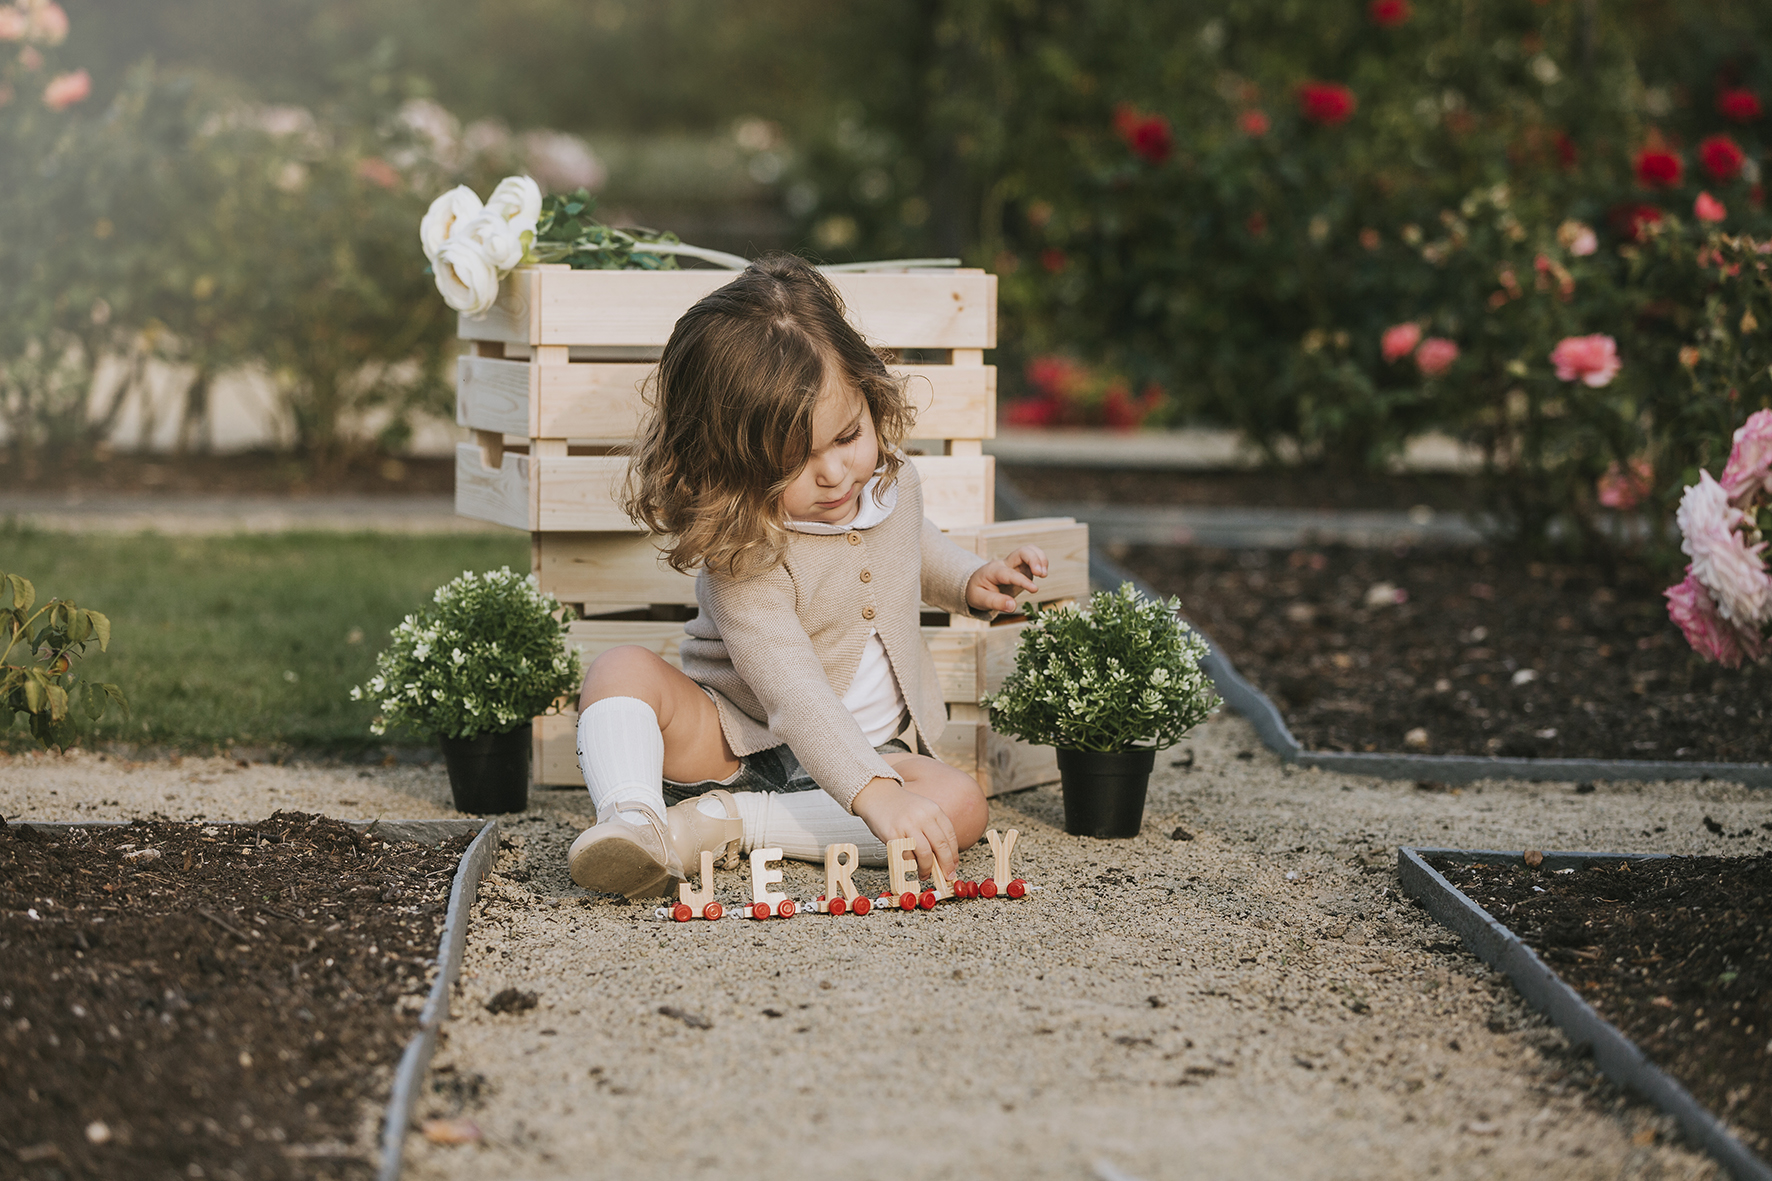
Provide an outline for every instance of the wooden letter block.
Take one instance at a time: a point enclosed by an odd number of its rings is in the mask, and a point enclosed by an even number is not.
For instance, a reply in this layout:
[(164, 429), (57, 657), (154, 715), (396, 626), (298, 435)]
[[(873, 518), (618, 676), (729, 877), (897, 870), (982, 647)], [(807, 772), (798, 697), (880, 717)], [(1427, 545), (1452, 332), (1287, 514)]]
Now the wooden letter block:
[(938, 900), (954, 897), (954, 890), (942, 871), (938, 860), (933, 860), (932, 865), (933, 890)]
[(679, 885), (679, 901), (699, 913), (714, 900), (714, 852), (705, 849), (701, 853), (700, 876), (700, 890), (692, 890), (687, 881)]
[(1012, 828), (1001, 838), (995, 829), (987, 830), (986, 836), (994, 857), (994, 872), (993, 877), (999, 891), (1006, 891), (1013, 878), (1011, 872), (1011, 854), (1018, 835), (1018, 830)]
[(768, 863), (781, 860), (783, 856), (782, 848), (777, 847), (752, 850), (750, 855), (753, 903), (765, 904), (772, 912), (788, 897), (784, 894), (768, 890), (769, 886), (782, 881), (784, 872), (779, 868), (767, 868)]
[(915, 841), (908, 838), (901, 838), (887, 842), (887, 866), (889, 877), (889, 893), (896, 898), (906, 892), (917, 893), (919, 878), (915, 857)]
[(827, 900), (837, 898), (839, 889), (845, 901), (852, 901), (860, 895), (852, 880), (852, 875), (859, 862), (859, 850), (852, 842), (828, 845), (825, 852), (826, 885), (825, 896)]

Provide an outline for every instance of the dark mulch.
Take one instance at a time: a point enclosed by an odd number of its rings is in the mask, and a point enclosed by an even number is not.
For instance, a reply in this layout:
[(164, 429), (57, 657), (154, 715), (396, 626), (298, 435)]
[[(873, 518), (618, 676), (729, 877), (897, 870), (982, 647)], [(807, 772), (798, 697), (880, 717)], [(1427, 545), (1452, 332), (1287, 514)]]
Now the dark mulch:
[(1434, 866), (1547, 960), (1603, 1017), (1617, 1027), (1709, 1109), (1736, 1127), (1763, 1157), (1772, 1142), (1772, 853), (1743, 858), (1690, 857), (1651, 862), (1605, 863), (1574, 872), (1546, 873), (1518, 867)]
[(401, 1001), (427, 992), (452, 876), (468, 838), (433, 847), (381, 840), (326, 818), (280, 812), (259, 824), (207, 826), (140, 822), (121, 828), (62, 835), (0, 824), (0, 1115), (0, 1176), (41, 1179), (144, 1177), (332, 1178), (372, 1176), (373, 1164), (357, 1142), (366, 1112), (384, 1105), (393, 1069), (417, 1022)]
[(1419, 505), (1443, 512), (1465, 512), (1478, 503), (1479, 477), (1430, 473), (1379, 475), (1335, 473), (1320, 469), (1228, 471), (1183, 471), (998, 465), (998, 474), (1025, 494), (1042, 500), (1101, 505), (1109, 504), (1187, 507), (1251, 507), (1348, 510), (1406, 510)]
[(324, 471), (302, 458), (284, 453), (255, 453), (177, 456), (162, 454), (118, 452), (79, 462), (25, 465), (8, 461), (7, 453), (0, 448), (0, 487), (13, 492), (68, 494), (172, 493), (214, 495), (326, 495), (421, 494), (449, 495), (453, 490), (454, 463), (453, 458), (362, 456)]
[[(1293, 733), (1307, 749), (1546, 757), (1585, 757), (1772, 762), (1772, 667), (1726, 670), (1695, 656), (1665, 614), (1664, 580), (1641, 568), (1529, 562), (1498, 551), (1416, 550), (1227, 551), (1198, 548), (1129, 547), (1115, 552), (1126, 567), (1161, 593), (1180, 596), (1184, 615), (1219, 643), (1240, 672), (1274, 699)], [(1379, 606), (1381, 583), (1403, 591), (1407, 601)]]

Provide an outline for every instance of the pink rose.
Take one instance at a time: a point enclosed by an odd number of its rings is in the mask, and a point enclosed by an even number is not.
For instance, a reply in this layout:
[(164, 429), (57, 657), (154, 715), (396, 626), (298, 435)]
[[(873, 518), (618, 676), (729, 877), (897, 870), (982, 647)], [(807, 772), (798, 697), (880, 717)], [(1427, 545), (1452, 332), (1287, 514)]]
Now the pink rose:
[(1431, 337), (1422, 341), (1414, 353), (1417, 366), (1424, 377), (1435, 378), (1447, 372), (1461, 353), (1456, 343), (1446, 338)]
[(1600, 333), (1588, 336), (1564, 338), (1551, 352), (1550, 359), (1555, 366), (1557, 379), (1564, 381), (1580, 380), (1590, 387), (1599, 388), (1608, 385), (1620, 370), (1621, 365), (1617, 356), (1616, 343), (1612, 337)]
[(1758, 491), (1772, 492), (1772, 409), (1755, 412), (1733, 435), (1733, 444), (1720, 483), (1730, 503), (1738, 506)]
[(16, 7), (8, 5), (0, 8), (0, 41), (11, 42), (24, 39), (29, 26), (26, 14)]
[(1730, 668), (1739, 667), (1744, 654), (1756, 661), (1764, 656), (1764, 639), (1755, 631), (1741, 631), (1719, 616), (1715, 603), (1688, 566), (1685, 580), (1665, 591), (1670, 619), (1679, 627), (1690, 646), (1702, 656)]
[(1422, 332), (1420, 326), (1412, 322), (1405, 322), (1394, 326), (1386, 330), (1381, 337), (1381, 351), (1385, 361), (1393, 363), (1411, 354), (1421, 340)]
[(1727, 494), (1709, 472), (1701, 470), (1699, 484), (1686, 487), (1676, 518), (1683, 535), (1681, 549), (1693, 560), (1690, 568), (1715, 602), (1720, 616), (1743, 629), (1755, 629), (1772, 615), (1772, 580), (1768, 579), (1761, 553), (1767, 543), (1762, 541), (1749, 546), (1736, 528), (1745, 514), (1729, 505)]
[(29, 35), (31, 40), (45, 44), (58, 45), (67, 37), (69, 30), (69, 20), (65, 10), (52, 1), (31, 6)]
[(1628, 511), (1638, 506), (1652, 488), (1653, 468), (1647, 458), (1639, 456), (1631, 460), (1626, 471), (1615, 460), (1597, 482), (1597, 497), (1601, 505), (1620, 511)]
[(43, 92), (43, 102), (53, 110), (61, 110), (84, 100), (89, 96), (92, 88), (91, 78), (87, 70), (83, 68), (76, 71), (59, 75), (52, 79)]
[(1695, 200), (1694, 207), (1694, 214), (1697, 219), (1704, 222), (1721, 222), (1727, 218), (1727, 209), (1722, 203), (1714, 198), (1706, 191), (1701, 191)]

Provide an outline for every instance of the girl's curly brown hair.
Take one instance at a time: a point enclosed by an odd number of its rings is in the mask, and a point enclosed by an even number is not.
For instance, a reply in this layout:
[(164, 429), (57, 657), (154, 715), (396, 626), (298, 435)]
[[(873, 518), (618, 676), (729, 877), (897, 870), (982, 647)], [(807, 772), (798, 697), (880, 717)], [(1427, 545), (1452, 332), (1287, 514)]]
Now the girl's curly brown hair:
[(755, 261), (739, 277), (700, 300), (678, 320), (665, 347), (649, 391), (646, 417), (627, 478), (622, 506), (639, 525), (669, 539), (660, 547), (671, 567), (686, 572), (697, 566), (741, 578), (779, 563), (787, 535), (781, 503), (784, 491), (809, 458), (813, 409), (831, 365), (866, 399), (880, 443), (880, 494), (892, 485), (904, 461), (899, 449), (915, 421), (902, 382), (889, 375), (884, 358), (847, 321), (840, 295), (820, 272), (794, 255), (773, 255)]

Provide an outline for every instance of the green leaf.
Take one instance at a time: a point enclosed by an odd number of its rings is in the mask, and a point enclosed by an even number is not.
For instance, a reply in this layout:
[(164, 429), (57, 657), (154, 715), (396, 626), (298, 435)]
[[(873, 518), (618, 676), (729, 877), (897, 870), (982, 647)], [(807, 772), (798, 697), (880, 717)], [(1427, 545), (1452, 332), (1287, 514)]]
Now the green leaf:
[(111, 635), (111, 624), (107, 616), (94, 610), (84, 612), (90, 623), (93, 633), (97, 636), (101, 651), (108, 650), (108, 645)]
[(105, 683), (100, 686), (103, 690), (107, 698), (114, 702), (123, 710), (126, 717), (130, 715), (130, 708), (125, 696), (117, 685), (113, 683)]
[(89, 718), (96, 721), (101, 718), (105, 712), (107, 703), (106, 696), (102, 688), (97, 684), (89, 682), (82, 686), (81, 690), (84, 710)]
[(8, 593), (13, 607), (22, 614), (29, 611), (35, 600), (35, 589), (32, 583), (21, 576), (15, 574), (5, 576), (5, 588)]
[(67, 630), (68, 639), (70, 644), (81, 644), (92, 635), (92, 626), (89, 613), (83, 611), (75, 610), (69, 619)]
[(22, 686), (25, 699), (26, 710), (34, 715), (43, 713), (47, 705), (47, 685), (36, 674), (38, 670), (30, 670)]
[(60, 685), (51, 683), (47, 687), (47, 694), (50, 713), (53, 720), (60, 721), (68, 715), (70, 703), (69, 696), (66, 690)]

